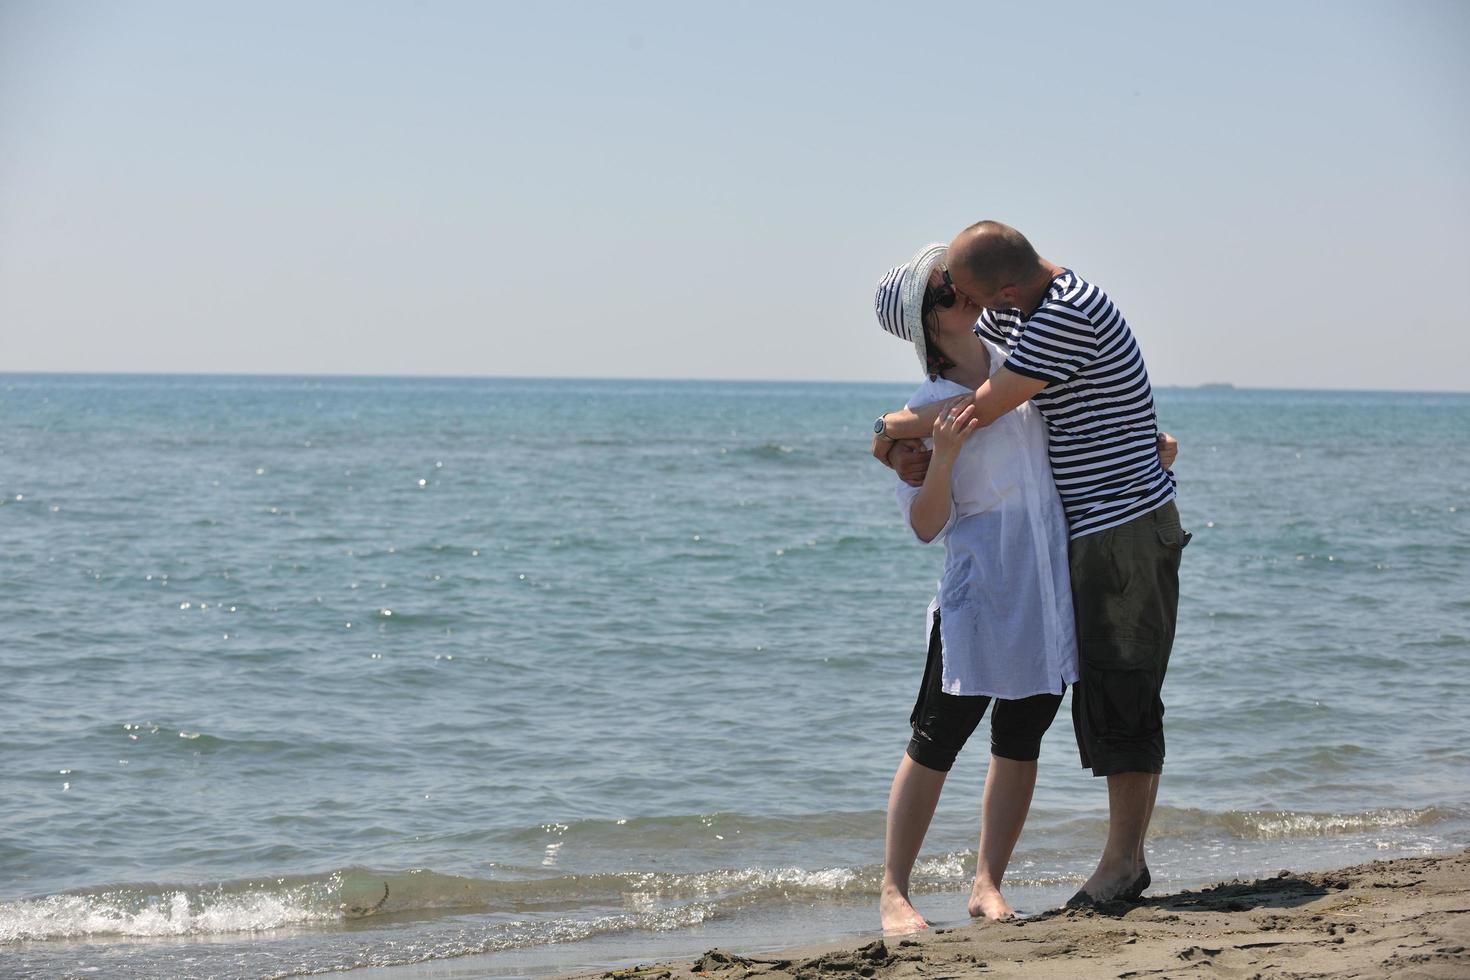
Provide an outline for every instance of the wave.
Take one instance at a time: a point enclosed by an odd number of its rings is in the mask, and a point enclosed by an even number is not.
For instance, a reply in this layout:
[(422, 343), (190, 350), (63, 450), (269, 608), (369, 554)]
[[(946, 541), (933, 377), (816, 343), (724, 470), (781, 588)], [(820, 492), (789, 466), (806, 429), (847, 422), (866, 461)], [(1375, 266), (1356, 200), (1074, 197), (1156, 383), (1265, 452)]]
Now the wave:
[[(677, 928), (741, 910), (838, 898), (874, 900), (881, 890), (882, 865), (872, 863), (855, 866), (803, 867), (730, 867), (686, 872), (631, 871), (590, 874), (541, 874), (539, 869), (506, 868), (498, 879), (460, 876), (423, 869), (397, 872), (350, 866), (321, 874), (249, 879), (207, 884), (117, 884), (0, 903), (0, 946), (27, 941), (91, 938), (195, 937), (265, 932), (290, 927), (333, 927), (379, 916), (486, 914), (529, 944), (563, 941), (609, 930)], [(1317, 813), (1301, 811), (1234, 811), (1219, 813), (1160, 807), (1152, 836), (1160, 844), (1228, 839), (1264, 841), (1317, 838), (1421, 828), (1454, 819), (1459, 811), (1437, 807), (1370, 810), (1356, 813)], [(740, 832), (776, 849), (783, 837), (812, 833), (814, 820), (833, 835), (876, 840), (881, 836), (881, 813), (859, 811), (804, 817), (759, 817), (725, 814), (545, 825), (517, 833), (517, 838), (554, 838), (553, 848), (572, 837), (588, 843), (631, 832), (668, 853), (715, 830)], [(915, 866), (914, 891), (933, 892), (960, 887), (973, 872), (975, 852), (964, 849), (925, 857)], [(1106, 830), (1105, 820), (1035, 813), (1033, 826), (1045, 837), (1060, 836), (1089, 851)], [(1011, 885), (1052, 885), (1069, 878), (1050, 863), (1018, 862), (1006, 879)]]
[[(728, 812), (615, 820), (584, 820), (544, 824), (507, 833), (504, 839), (519, 844), (561, 843), (601, 852), (628, 846), (671, 853), (692, 851), (708, 845), (712, 835), (742, 839), (746, 845), (772, 849), (806, 840), (863, 841), (882, 838), (885, 814), (879, 809), (793, 815), (754, 815)], [(1380, 808), (1356, 812), (1324, 812), (1293, 810), (1247, 810), (1218, 812), (1161, 805), (1155, 810), (1150, 837), (1169, 838), (1270, 840), (1290, 837), (1305, 838), (1431, 826), (1470, 816), (1463, 808), (1448, 806), (1409, 808)], [(1073, 817), (1034, 806), (1028, 820), (1028, 835), (1044, 837), (1059, 845), (1071, 841), (1090, 846), (1107, 831), (1106, 812)]]
[[(594, 926), (600, 930), (623, 920), (628, 928), (660, 928), (691, 924), (715, 913), (766, 902), (835, 894), (848, 890), (876, 894), (880, 869), (724, 869), (695, 873), (633, 872), (512, 880), (477, 879), (424, 870), (389, 872), (347, 867), (324, 875), (245, 880), (207, 885), (123, 884), (0, 903), (0, 945), (29, 941), (111, 937), (121, 938), (196, 937), (263, 932), (294, 926), (342, 924), (371, 917), (435, 912), (474, 913), (553, 920), (566, 927)], [(593, 913), (593, 919), (565, 919), (567, 913)]]
[(510, 832), (506, 839), (516, 843), (537, 845), (551, 839), (576, 843), (580, 847), (603, 849), (624, 846), (630, 842), (668, 852), (697, 848), (708, 843), (714, 834), (760, 841), (767, 846), (818, 839), (869, 839), (883, 832), (884, 812), (880, 810), (834, 810), (818, 814), (758, 815), (733, 812), (717, 812), (620, 819), (585, 819), (543, 824)]
[(784, 462), (796, 458), (798, 454), (798, 449), (792, 446), (771, 442), (753, 446), (745, 446), (721, 451), (726, 455), (747, 459), (779, 461)]
[(332, 899), (340, 885), (339, 875), (290, 883), (284, 880), (242, 882), (208, 887), (193, 886), (123, 885), (0, 903), (0, 945), (18, 942), (106, 936), (135, 938), (195, 936), (257, 932), (316, 922), (341, 921), (345, 916), (341, 906), (333, 908)]
[(1234, 811), (1223, 815), (1222, 823), (1235, 837), (1253, 840), (1321, 837), (1430, 826), (1450, 818), (1450, 814), (1437, 806), (1418, 809), (1380, 809), (1357, 813), (1320, 813), (1289, 811)]
[[(1150, 830), (1150, 840), (1188, 839), (1207, 840), (1232, 839), (1254, 841), (1319, 838), (1433, 826), (1463, 815), (1451, 808), (1433, 806), (1420, 808), (1383, 808), (1358, 812), (1320, 812), (1285, 810), (1245, 810), (1220, 813), (1160, 806), (1156, 811)], [(1084, 822), (1096, 823), (1094, 834), (1105, 833), (1106, 818), (1095, 818)]]

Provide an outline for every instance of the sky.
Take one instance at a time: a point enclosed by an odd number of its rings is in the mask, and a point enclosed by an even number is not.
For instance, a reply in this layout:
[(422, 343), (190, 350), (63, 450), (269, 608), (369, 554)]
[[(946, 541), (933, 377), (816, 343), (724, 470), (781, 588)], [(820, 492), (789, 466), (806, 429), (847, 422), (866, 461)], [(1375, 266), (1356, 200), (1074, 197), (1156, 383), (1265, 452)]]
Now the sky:
[(886, 269), (983, 217), (1017, 226), (1043, 255), (1105, 288), (1133, 326), (1156, 384), (1470, 391), (1470, 4), (1454, 0), (1304, 2), (786, 3), (206, 2), (0, 0), (0, 372), (150, 372), (773, 379), (849, 381), (917, 381), (912, 349), (877, 327), (872, 290)]

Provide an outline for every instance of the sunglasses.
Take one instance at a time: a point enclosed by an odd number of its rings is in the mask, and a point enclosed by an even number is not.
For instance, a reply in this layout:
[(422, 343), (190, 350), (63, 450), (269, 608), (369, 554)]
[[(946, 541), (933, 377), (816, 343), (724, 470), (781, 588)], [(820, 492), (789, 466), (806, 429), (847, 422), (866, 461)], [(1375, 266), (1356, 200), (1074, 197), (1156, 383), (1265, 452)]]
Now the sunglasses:
[(947, 270), (942, 270), (942, 282), (939, 286), (926, 288), (922, 306), (924, 313), (936, 307), (943, 309), (950, 309), (955, 305), (957, 297), (950, 275)]

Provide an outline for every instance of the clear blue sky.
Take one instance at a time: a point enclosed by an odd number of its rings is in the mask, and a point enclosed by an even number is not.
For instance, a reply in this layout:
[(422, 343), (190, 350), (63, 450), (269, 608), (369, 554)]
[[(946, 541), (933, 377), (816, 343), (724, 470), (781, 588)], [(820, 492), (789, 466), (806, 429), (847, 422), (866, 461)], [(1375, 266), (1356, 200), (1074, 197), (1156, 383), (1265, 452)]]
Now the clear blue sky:
[(1451, 0), (1295, 3), (659, 3), (67, 2), (0, 0), (0, 370), (435, 374), (909, 380), (913, 356), (875, 325), (871, 289), (887, 266), (985, 216), (1019, 226), (1047, 258), (1073, 267), (1111, 292), (1142, 342), (1155, 383), (1467, 390), (1470, 376), (1470, 4)]

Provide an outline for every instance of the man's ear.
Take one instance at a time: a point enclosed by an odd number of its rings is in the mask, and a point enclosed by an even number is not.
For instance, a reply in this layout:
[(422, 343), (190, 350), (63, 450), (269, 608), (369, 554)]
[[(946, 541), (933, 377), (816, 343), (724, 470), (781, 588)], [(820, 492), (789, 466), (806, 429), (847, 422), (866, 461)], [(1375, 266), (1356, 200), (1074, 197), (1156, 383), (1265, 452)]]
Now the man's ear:
[(1015, 284), (1003, 286), (999, 289), (997, 294), (1006, 308), (1015, 308), (1019, 306), (1019, 289)]

